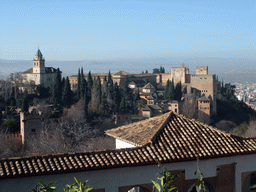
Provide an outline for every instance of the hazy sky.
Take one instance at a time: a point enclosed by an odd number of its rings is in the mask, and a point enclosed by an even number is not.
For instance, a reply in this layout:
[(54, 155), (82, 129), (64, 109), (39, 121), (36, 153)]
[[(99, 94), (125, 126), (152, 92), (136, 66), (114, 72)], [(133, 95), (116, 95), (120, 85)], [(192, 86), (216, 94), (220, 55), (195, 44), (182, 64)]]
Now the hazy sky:
[[(139, 0), (135, 1), (129, 0), (104, 1), (68, 0), (34, 0), (10, 1), (0, 0), (0, 59), (18, 59), (31, 60), (34, 56), (39, 45), (40, 49), (47, 60), (104, 60), (121, 58), (156, 58), (162, 56), (170, 56), (182, 54), (193, 56), (200, 54), (204, 56), (214, 57), (223, 52), (227, 53), (226, 57), (237, 57), (241, 53), (249, 52), (243, 57), (255, 58), (256, 48), (256, 0), (158, 0)], [(237, 52), (230, 55), (231, 51)]]

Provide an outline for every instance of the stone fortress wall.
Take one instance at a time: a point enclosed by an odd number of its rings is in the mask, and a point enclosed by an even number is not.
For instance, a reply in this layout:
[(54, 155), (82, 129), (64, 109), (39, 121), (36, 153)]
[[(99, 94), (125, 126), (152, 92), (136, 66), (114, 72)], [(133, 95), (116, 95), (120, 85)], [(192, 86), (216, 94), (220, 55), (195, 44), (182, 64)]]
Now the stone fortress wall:
[(188, 88), (188, 93), (190, 88), (192, 88), (196, 89), (201, 93), (200, 95), (210, 99), (211, 106), (211, 110), (212, 112), (216, 112), (216, 104), (217, 86), (217, 82), (216, 75), (214, 74), (208, 74), (208, 66), (197, 66), (196, 69), (196, 74), (189, 74), (189, 69), (185, 67), (183, 63), (181, 67), (177, 67), (171, 68), (171, 73), (159, 73), (156, 79), (158, 85), (164, 87), (166, 84), (168, 80), (173, 81), (175, 85), (179, 82), (181, 82), (182, 86), (187, 86)]

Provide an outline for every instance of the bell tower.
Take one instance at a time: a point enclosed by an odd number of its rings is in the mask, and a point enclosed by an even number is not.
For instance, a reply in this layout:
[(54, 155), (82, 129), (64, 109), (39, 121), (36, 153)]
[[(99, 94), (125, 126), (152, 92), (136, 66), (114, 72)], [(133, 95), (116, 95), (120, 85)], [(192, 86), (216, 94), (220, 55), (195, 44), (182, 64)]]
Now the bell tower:
[(34, 58), (33, 61), (33, 73), (45, 73), (45, 59), (44, 59), (42, 54), (39, 48), (38, 47), (37, 53), (36, 53)]

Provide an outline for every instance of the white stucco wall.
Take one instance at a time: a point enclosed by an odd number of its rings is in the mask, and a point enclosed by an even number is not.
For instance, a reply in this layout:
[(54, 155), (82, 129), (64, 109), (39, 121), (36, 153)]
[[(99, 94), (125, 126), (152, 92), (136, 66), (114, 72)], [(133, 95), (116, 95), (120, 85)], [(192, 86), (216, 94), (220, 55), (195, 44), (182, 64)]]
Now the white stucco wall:
[(130, 148), (135, 147), (137, 146), (128, 143), (120, 140), (118, 139), (115, 140), (116, 144), (116, 149), (126, 148)]
[[(156, 174), (162, 170), (156, 165), (149, 165), (147, 166), (142, 166), (121, 168), (117, 168), (102, 170), (94, 171), (80, 172), (65, 174), (47, 175), (45, 176), (27, 177), (15, 179), (0, 180), (0, 191), (7, 192), (17, 191), (21, 192), (25, 192), (29, 191), (37, 184), (36, 180), (42, 180), (48, 183), (51, 181), (58, 181), (53, 185), (57, 187), (57, 191), (62, 191), (65, 185), (74, 182), (73, 177), (78, 177), (82, 181), (89, 180), (88, 186), (92, 186), (96, 189), (105, 188), (105, 192), (118, 192), (118, 187), (124, 186), (144, 184), (151, 183), (151, 180), (156, 180), (157, 175)], [(199, 166), (201, 171), (205, 177), (215, 177), (217, 174), (217, 166), (226, 164), (237, 163), (236, 168), (236, 192), (242, 191), (241, 174), (244, 172), (256, 171), (256, 154), (251, 155), (220, 158), (205, 160), (199, 160)], [(194, 175), (194, 173), (197, 168), (196, 161), (189, 161), (187, 162), (164, 164), (168, 170), (185, 170), (185, 180), (193, 179), (197, 179), (198, 176)]]

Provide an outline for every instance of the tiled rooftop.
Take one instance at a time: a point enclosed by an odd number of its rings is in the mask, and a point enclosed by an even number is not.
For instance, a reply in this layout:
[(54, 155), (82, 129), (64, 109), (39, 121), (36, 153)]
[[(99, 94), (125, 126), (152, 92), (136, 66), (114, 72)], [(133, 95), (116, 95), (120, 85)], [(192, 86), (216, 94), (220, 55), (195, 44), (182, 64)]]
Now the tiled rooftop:
[(256, 138), (243, 138), (237, 137), (225, 132), (204, 124), (170, 112), (156, 117), (107, 131), (107, 134), (125, 141), (136, 144), (139, 147), (124, 149), (117, 149), (82, 153), (64, 154), (37, 156), (21, 158), (4, 159), (0, 160), (0, 179), (4, 179), (17, 177), (64, 173), (95, 170), (120, 167), (139, 166), (143, 165), (156, 164), (158, 160), (163, 163), (168, 163), (195, 160), (198, 155), (200, 159), (214, 158), (237, 155), (251, 154), (256, 152)]
[(154, 89), (154, 86), (150, 83), (148, 83), (142, 88), (147, 89)]
[(23, 72), (23, 74), (26, 73), (33, 73), (33, 68), (31, 68)]

